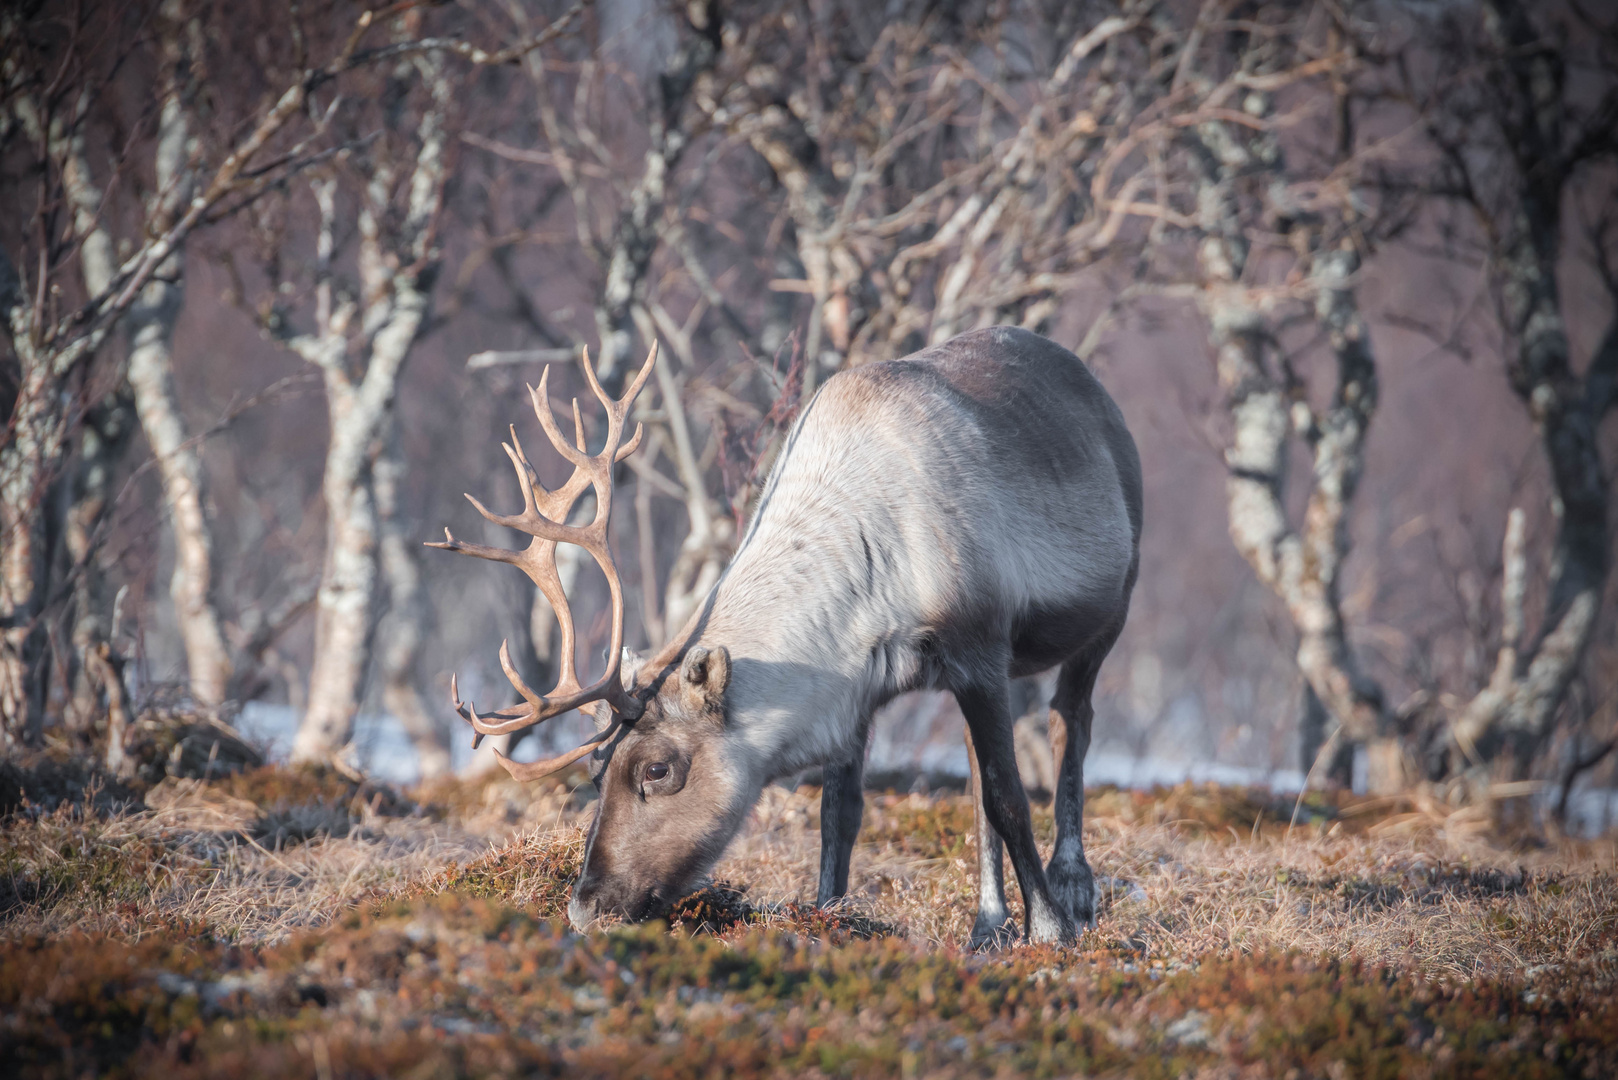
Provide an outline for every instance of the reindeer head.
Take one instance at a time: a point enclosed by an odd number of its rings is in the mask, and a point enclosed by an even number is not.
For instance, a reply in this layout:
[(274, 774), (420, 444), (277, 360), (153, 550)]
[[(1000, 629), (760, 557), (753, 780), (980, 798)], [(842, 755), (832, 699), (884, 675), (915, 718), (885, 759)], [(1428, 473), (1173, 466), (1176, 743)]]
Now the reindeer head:
[[(584, 865), (568, 907), (570, 922), (581, 931), (604, 915), (640, 920), (663, 912), (669, 904), (695, 887), (720, 856), (759, 794), (747, 747), (727, 728), (726, 700), (732, 666), (727, 649), (696, 645), (682, 651), (672, 648), (629, 675), (632, 696), (644, 702), (644, 711), (603, 746), (594, 779), (601, 797), (587, 843)], [(597, 708), (597, 726), (609, 727), (618, 719), (606, 704)]]
[[(504, 642), (499, 663), (524, 702), (498, 712), (480, 715), (451, 682), (454, 707), (474, 727), (474, 748), (485, 737), (524, 729), (560, 714), (595, 702), (597, 733), (577, 748), (551, 759), (520, 764), (497, 752), (501, 764), (518, 780), (538, 780), (591, 754), (600, 799), (589, 837), (584, 866), (569, 906), (569, 918), (580, 930), (605, 914), (640, 919), (659, 913), (696, 883), (715, 862), (758, 795), (741, 741), (727, 737), (725, 695), (731, 674), (728, 651), (697, 646), (667, 650), (655, 660), (641, 665), (623, 648), (624, 594), (607, 539), (613, 491), (612, 466), (637, 449), (643, 432), (639, 424), (628, 443), (622, 442), (627, 411), (656, 363), (657, 345), (622, 398), (614, 402), (599, 386), (586, 354), (582, 364), (592, 391), (607, 411), (607, 436), (601, 452), (587, 455), (578, 402), (574, 401), (575, 444), (570, 447), (557, 425), (548, 400), (548, 368), (529, 398), (554, 448), (576, 467), (573, 476), (555, 492), (544, 489), (516, 437), (504, 447), (515, 468), (525, 501), (523, 513), (511, 516), (492, 513), (470, 495), (466, 497), (487, 520), (529, 533), (535, 540), (521, 552), (457, 541), (446, 528), (446, 541), (427, 545), (515, 565), (526, 572), (548, 599), (560, 622), (559, 680), (548, 696), (532, 691), (514, 668)], [(589, 687), (580, 685), (575, 667), (575, 634), (569, 603), (556, 569), (556, 543), (571, 542), (591, 553), (610, 586), (612, 619), (607, 671)], [(595, 520), (576, 527), (565, 522), (587, 485), (597, 494)]]

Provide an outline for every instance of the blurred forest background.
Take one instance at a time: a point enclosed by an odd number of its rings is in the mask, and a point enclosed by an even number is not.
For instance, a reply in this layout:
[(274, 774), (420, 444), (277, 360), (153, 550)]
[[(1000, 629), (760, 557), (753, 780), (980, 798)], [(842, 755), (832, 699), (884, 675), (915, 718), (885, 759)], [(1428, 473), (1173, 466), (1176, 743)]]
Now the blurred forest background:
[[(1611, 789), (1618, 732), (1618, 601), (1611, 576), (1618, 389), (1618, 20), (1600, 4), (1489, 0), (806, 2), (462, 0), (377, 6), (257, 0), (35, 0), (0, 12), (0, 413), (0, 715), (8, 754), (45, 746), (98, 755), (117, 771), (146, 729), (175, 713), (296, 724), (295, 755), (361, 765), (383, 729), (408, 733), (420, 774), (485, 767), (447, 703), (451, 673), (479, 704), (504, 705), (501, 639), (531, 684), (548, 686), (558, 636), (547, 605), (520, 575), (421, 548), (440, 532), (509, 546), (460, 496), (509, 512), (521, 498), (498, 444), (513, 423), (545, 480), (561, 479), (522, 390), (549, 364), (556, 403), (586, 390), (575, 361), (584, 346), (610, 392), (657, 338), (665, 356), (637, 409), (647, 440), (622, 468), (613, 530), (634, 647), (661, 644), (724, 570), (760, 482), (799, 404), (836, 370), (902, 355), (980, 325), (1019, 323), (1076, 350), (1116, 396), (1141, 447), (1147, 487), (1141, 578), (1126, 633), (1102, 674), (1094, 756), (1308, 773), (1310, 780), (1566, 814), (1570, 789)], [(875, 736), (883, 763), (937, 763), (958, 752), (960, 720), (949, 701), (920, 695), (895, 703)], [(586, 558), (570, 563), (582, 662), (598, 670), (607, 626), (604, 582)], [(1020, 687), (1037, 729), (1039, 685)]]

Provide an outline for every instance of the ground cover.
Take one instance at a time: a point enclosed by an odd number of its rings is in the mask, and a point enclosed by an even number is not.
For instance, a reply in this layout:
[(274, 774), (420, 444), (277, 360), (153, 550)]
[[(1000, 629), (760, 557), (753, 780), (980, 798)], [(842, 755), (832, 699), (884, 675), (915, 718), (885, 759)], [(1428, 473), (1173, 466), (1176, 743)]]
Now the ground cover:
[[(965, 950), (973, 903), (971, 809), (963, 795), (870, 794), (848, 902), (828, 913), (809, 904), (819, 839), (816, 791), (770, 789), (710, 885), (656, 924), (578, 936), (561, 919), (590, 811), (588, 786), (521, 787), (501, 778), (403, 794), (334, 775), (268, 768), (208, 782), (167, 780), (123, 802), (100, 797), (93, 777), (52, 809), (23, 797), (0, 821), (0, 1057), (32, 1076), (824, 1075), (829, 1076), (1618, 1076), (1618, 841), (1490, 836), (1478, 815), (1415, 803), (1314, 799), (1301, 808), (1260, 793), (1190, 786), (1153, 792), (1092, 791), (1085, 839), (1102, 886), (1100, 924), (1073, 949)], [(1050, 834), (1049, 812), (1035, 808), (1041, 837)]]

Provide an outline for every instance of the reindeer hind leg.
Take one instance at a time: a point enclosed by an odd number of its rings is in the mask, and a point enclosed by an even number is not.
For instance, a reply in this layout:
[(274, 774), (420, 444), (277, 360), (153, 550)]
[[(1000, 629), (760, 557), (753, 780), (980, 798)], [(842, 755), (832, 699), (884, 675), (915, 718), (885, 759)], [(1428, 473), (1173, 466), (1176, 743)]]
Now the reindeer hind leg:
[(981, 773), (969, 728), (965, 737), (970, 772), (978, 863), (978, 909), (969, 940), (972, 949), (997, 949), (1013, 944), (1018, 932), (1016, 925), (1007, 907), (1004, 890), (1004, 847), (999, 835), (990, 823), (985, 808)]
[(975, 757), (981, 776), (982, 804), (990, 825), (1005, 843), (1024, 901), (1026, 938), (1034, 942), (1072, 943), (1078, 931), (1068, 912), (1053, 901), (1032, 831), (1030, 810), (1015, 759), (1006, 679), (990, 682), (971, 682), (953, 687), (971, 735)]
[(1083, 763), (1090, 744), (1094, 713), (1091, 699), (1099, 668), (1117, 636), (1115, 631), (1092, 648), (1065, 663), (1060, 672), (1050, 712), (1052, 750), (1059, 768), (1054, 804), (1056, 831), (1055, 847), (1045, 872), (1053, 897), (1079, 926), (1095, 926), (1095, 900), (1094, 877), (1083, 850), (1082, 825), (1084, 804)]

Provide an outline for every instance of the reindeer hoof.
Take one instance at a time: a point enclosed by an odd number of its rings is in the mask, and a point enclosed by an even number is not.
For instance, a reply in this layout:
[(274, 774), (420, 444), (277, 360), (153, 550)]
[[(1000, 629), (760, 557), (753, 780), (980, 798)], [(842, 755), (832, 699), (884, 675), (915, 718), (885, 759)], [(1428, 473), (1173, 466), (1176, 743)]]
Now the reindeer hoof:
[(1093, 929), (1097, 923), (1096, 889), (1093, 876), (1088, 865), (1081, 864), (1075, 868), (1053, 865), (1047, 871), (1051, 894), (1054, 902), (1065, 911), (1078, 930)]
[(1040, 944), (1051, 944), (1064, 947), (1074, 945), (1085, 925), (1074, 920), (1064, 910), (1047, 908), (1043, 910), (1036, 910), (1030, 922), (1028, 938), (1030, 942)]
[(975, 920), (969, 941), (970, 949), (981, 951), (995, 951), (1012, 946), (1020, 935), (1014, 919), (1007, 917), (998, 923), (980, 916)]

